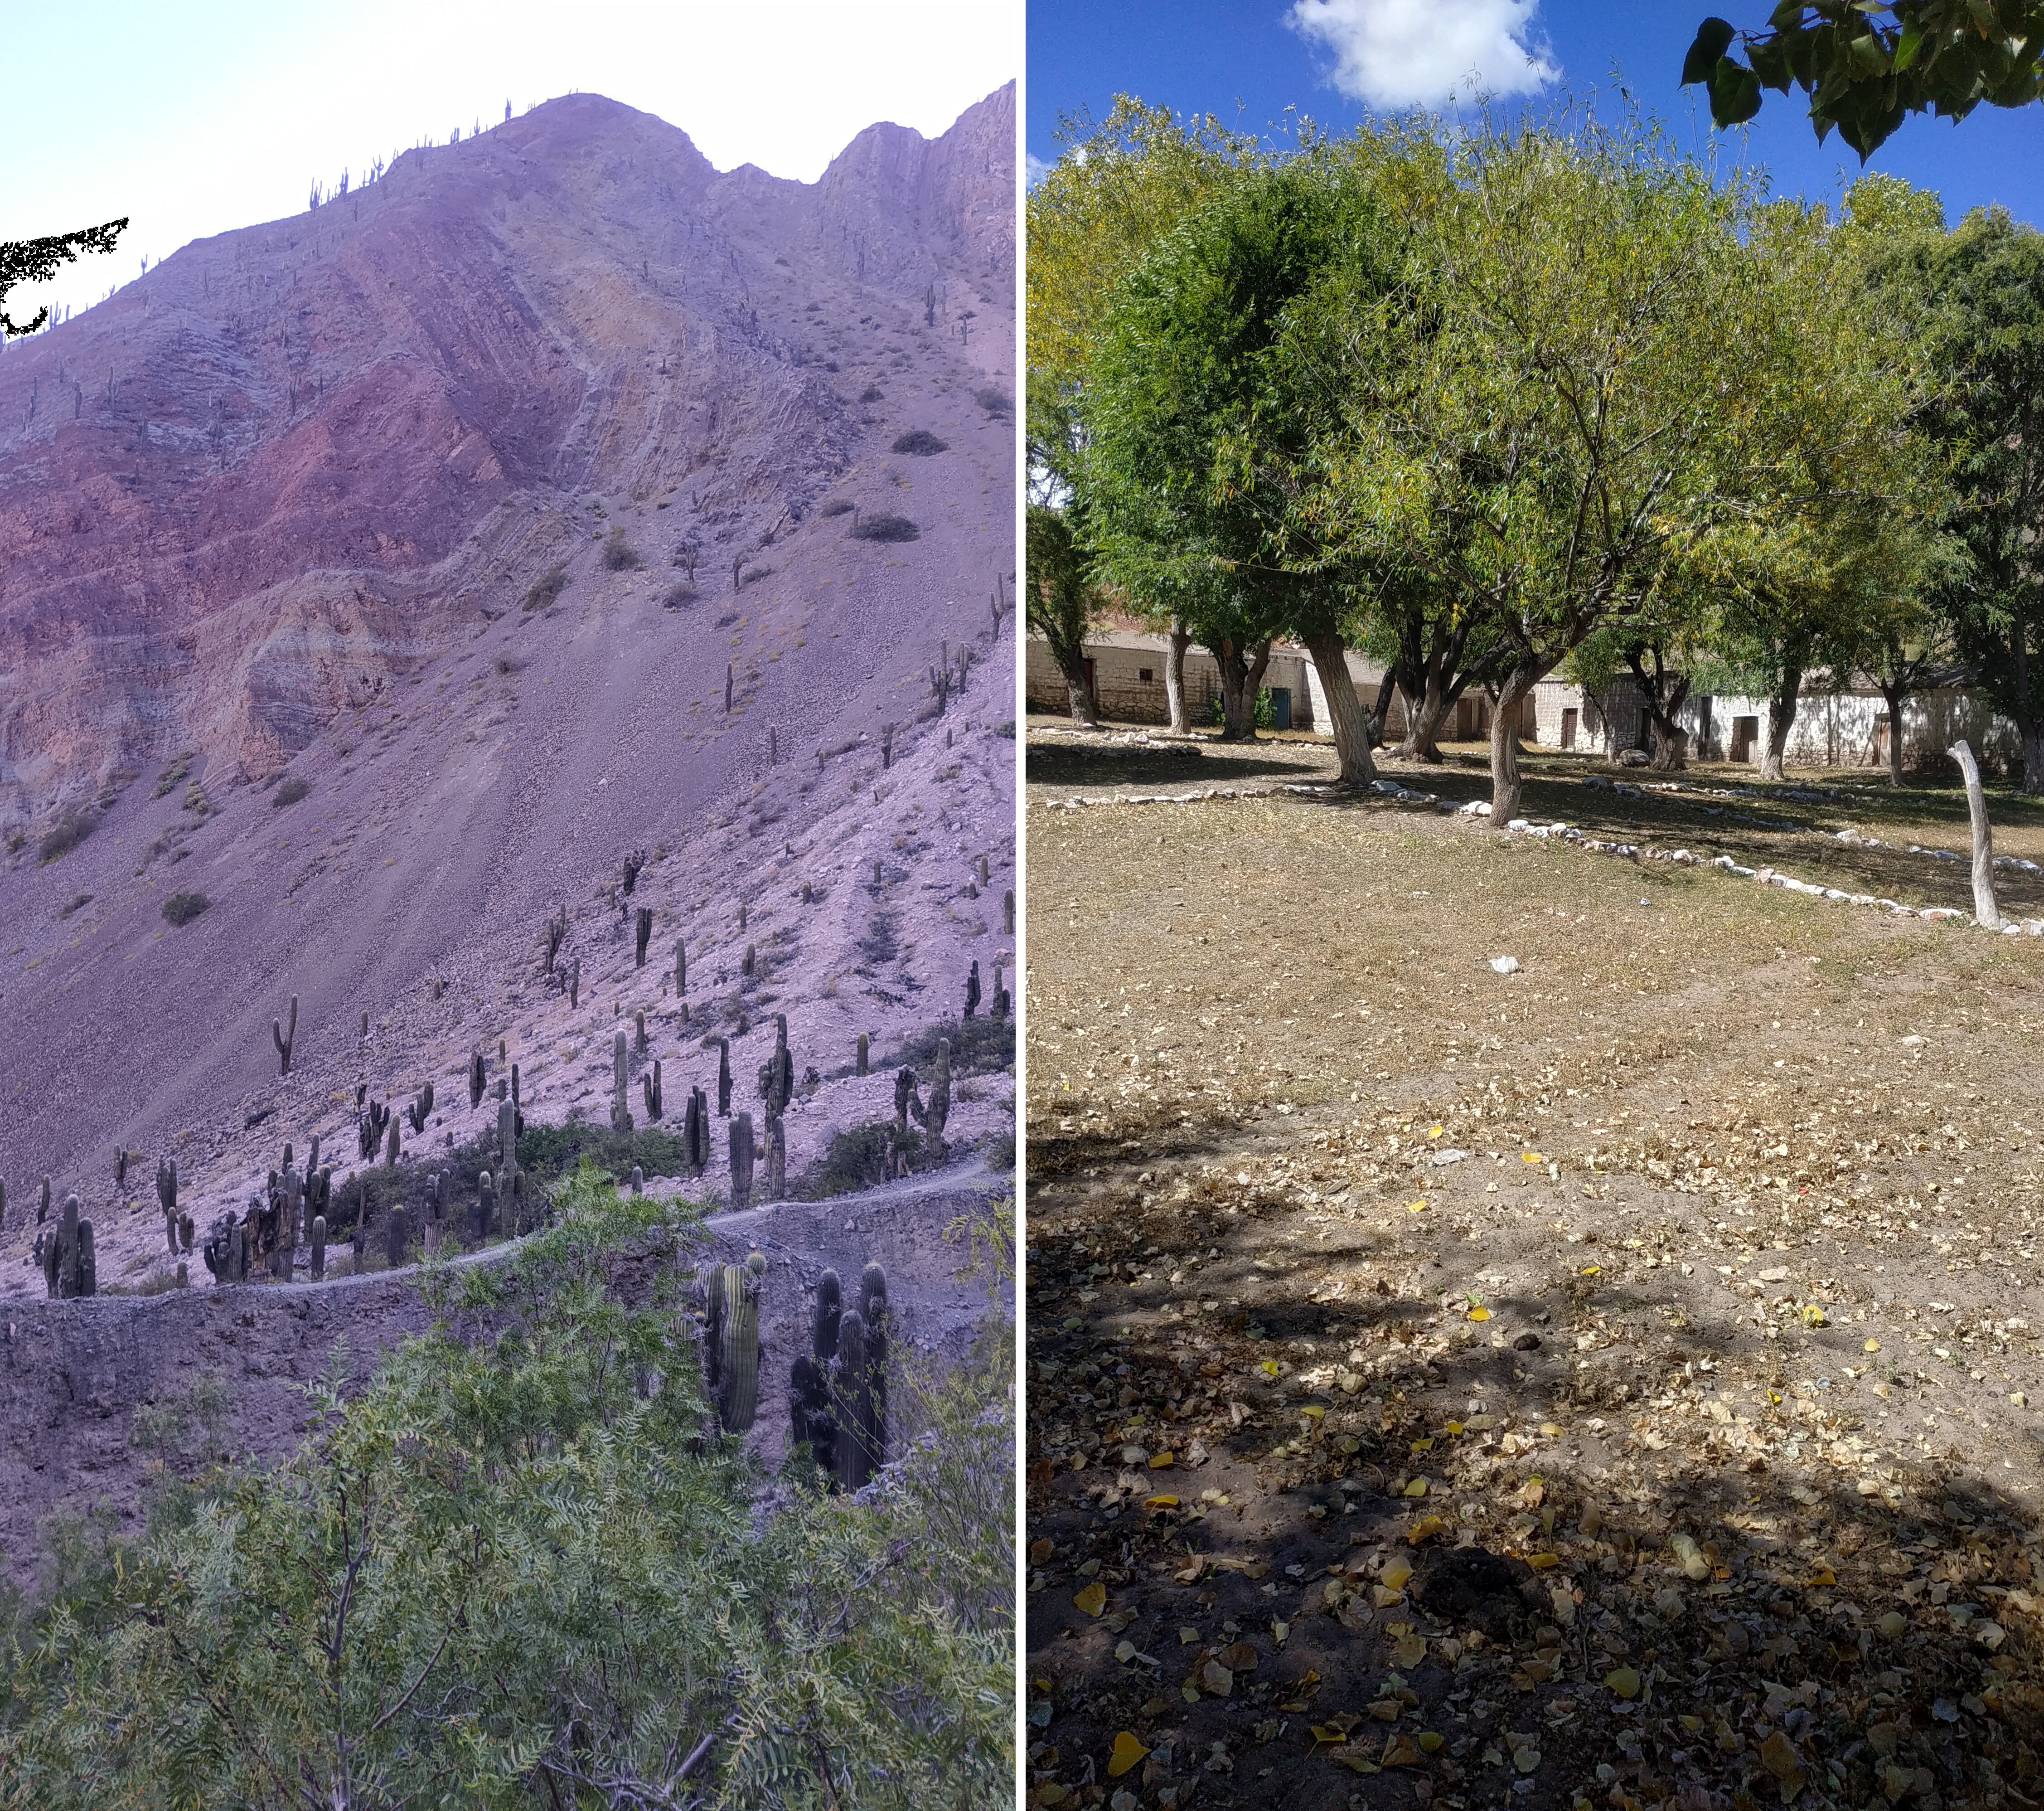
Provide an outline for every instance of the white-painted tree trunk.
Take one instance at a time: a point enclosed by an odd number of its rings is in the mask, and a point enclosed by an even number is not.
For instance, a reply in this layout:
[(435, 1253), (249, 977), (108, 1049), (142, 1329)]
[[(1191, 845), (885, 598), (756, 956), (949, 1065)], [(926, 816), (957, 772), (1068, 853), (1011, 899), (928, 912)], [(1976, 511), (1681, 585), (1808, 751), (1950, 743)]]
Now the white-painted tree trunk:
[(1999, 929), (2001, 923), (1994, 890), (1994, 868), (1991, 829), (1987, 813), (1976, 759), (1968, 743), (1961, 739), (1947, 751), (1960, 767), (1967, 795), (1973, 844), (1972, 879), (1977, 923), (1990, 929)]

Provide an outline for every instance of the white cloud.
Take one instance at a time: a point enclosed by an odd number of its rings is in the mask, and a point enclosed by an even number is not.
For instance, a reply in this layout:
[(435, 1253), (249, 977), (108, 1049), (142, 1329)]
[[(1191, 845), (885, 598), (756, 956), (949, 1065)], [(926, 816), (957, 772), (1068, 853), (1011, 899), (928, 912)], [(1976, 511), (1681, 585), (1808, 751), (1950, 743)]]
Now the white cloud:
[(1439, 106), (1453, 96), (1467, 98), (1481, 91), (1497, 96), (1535, 93), (1557, 79), (1561, 73), (1546, 44), (1531, 33), (1538, 0), (1293, 0), (1288, 22), (1304, 37), (1333, 55), (1331, 80), (1340, 92), (1376, 107), (1387, 109)]
[(1052, 167), (1051, 163), (1032, 153), (1025, 153), (1025, 186), (1032, 190), (1048, 175)]

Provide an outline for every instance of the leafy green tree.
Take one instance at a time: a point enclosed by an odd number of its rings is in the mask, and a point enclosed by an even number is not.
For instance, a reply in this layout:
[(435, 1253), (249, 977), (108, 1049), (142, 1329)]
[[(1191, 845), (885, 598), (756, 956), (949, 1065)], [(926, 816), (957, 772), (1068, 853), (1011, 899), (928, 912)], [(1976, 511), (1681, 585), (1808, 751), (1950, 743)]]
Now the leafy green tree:
[(1374, 376), (1387, 362), (1374, 342), (1402, 323), (1372, 316), (1351, 337), (1365, 348), (1342, 444), (1325, 460), (1330, 513), (1340, 512), (1353, 545), (1379, 557), (1409, 559), (1452, 591), (1459, 609), (1495, 624), (1504, 642), (1492, 720), (1493, 822), (1501, 828), (1519, 809), (1518, 715), (1531, 689), (1605, 625), (1647, 616), (1694, 547), (1751, 487), (1749, 394), (1766, 352), (1735, 325), (1765, 284), (1765, 273), (1741, 237), (1754, 213), (1750, 192), (1669, 152), (1650, 131), (1585, 121), (1474, 132), (1454, 147), (1451, 198), (1429, 217), (1415, 260), (1425, 278), (1401, 321), (1414, 336), (1408, 378), (1388, 388)]
[[(1758, 113), (1765, 87), (1787, 94), (1796, 87), (1811, 96), (1809, 113), (1820, 144), (1834, 127), (1864, 160), (1912, 113), (1961, 120), (1981, 102), (2004, 107), (2027, 106), (2044, 93), (2044, 6), (2037, 0), (1781, 0), (1761, 30), (1742, 32), (1721, 17), (1704, 19), (1685, 59), (1681, 83), (1706, 86), (1714, 120), (1721, 127), (1742, 123)], [(1745, 53), (1743, 63), (1731, 53), (1735, 40)]]
[[(59, 235), (17, 242), (0, 241), (0, 303), (18, 284), (45, 281), (62, 267), (83, 254), (111, 252), (129, 220), (124, 218)], [(0, 311), (0, 338), (21, 336), (38, 331), (49, 318), (47, 306), (25, 322), (18, 324)]]
[(1944, 379), (1923, 415), (1927, 432), (1946, 456), (1949, 500), (1942, 525), (1961, 555), (1934, 589), (1934, 601), (1949, 621), (1958, 652), (1992, 706), (2016, 726), (2023, 752), (2024, 790), (2044, 795), (2044, 465), (2036, 451), (2044, 442), (2044, 236), (1997, 209), (1976, 210), (1909, 261), (1924, 302), (1919, 331), (1924, 354)]
[(1342, 779), (1353, 783), (1374, 778), (1366, 721), (1345, 662), (1368, 598), (1362, 567), (1333, 560), (1312, 506), (1320, 449), (1338, 425), (1343, 392), (1320, 353), (1320, 324), (1335, 306), (1352, 318), (1368, 296), (1383, 309), (1399, 286), (1398, 250), (1376, 201), (1339, 160), (1312, 153), (1244, 171), (1193, 209), (1123, 278), (1101, 325), (1079, 409), (1085, 431), (1079, 486), (1086, 498), (1086, 531), (1111, 581), (1140, 595), (1170, 597), (1221, 664), (1225, 738), (1252, 739), (1256, 683), (1273, 635), (1296, 635), (1313, 659), (1329, 703)]
[[(755, 1514), (759, 1481), (705, 1410), (683, 1286), (696, 1211), (619, 1193), (587, 1167), (561, 1191), (559, 1220), (502, 1265), (444, 1271), (428, 1285), (435, 1325), (390, 1353), (367, 1390), (344, 1399), (336, 1380), (315, 1394), (317, 1426), (300, 1449), (276, 1466), (232, 1467), (162, 1490), (143, 1538), (71, 1564), (50, 1599), (16, 1617), (0, 1713), (0, 1806), (478, 1807), (996, 1805), (1012, 1794), (1012, 1439), (1005, 1329), (949, 1381), (896, 1392), (897, 1417), (928, 1429), (860, 1499), (822, 1497), (805, 1462), (792, 1462), (769, 1517)], [(620, 1293), (625, 1269), (650, 1281)]]

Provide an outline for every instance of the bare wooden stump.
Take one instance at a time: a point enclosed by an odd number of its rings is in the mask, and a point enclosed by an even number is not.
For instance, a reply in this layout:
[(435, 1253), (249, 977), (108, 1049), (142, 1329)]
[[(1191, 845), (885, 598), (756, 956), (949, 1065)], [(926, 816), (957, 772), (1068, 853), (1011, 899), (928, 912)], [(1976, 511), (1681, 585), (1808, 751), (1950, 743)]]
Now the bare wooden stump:
[(1961, 739), (1947, 751), (1961, 768), (1968, 799), (1973, 844), (1972, 882), (1977, 922), (1985, 928), (1999, 929), (2002, 923), (1996, 898), (1993, 881), (1994, 867), (1991, 828), (1987, 815), (1976, 759), (1967, 742)]

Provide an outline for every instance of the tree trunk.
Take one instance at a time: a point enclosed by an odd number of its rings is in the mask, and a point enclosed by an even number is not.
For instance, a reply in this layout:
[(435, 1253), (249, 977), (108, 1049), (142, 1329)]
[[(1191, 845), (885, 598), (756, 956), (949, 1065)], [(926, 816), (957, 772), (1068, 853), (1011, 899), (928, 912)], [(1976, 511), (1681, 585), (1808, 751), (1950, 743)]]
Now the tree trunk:
[(1255, 698), (1269, 660), (1271, 643), (1267, 637), (1253, 644), (1253, 653), (1231, 637), (1223, 637), (1219, 646), (1211, 649), (1219, 667), (1223, 694), (1224, 724), (1220, 740), (1255, 742)]
[(1515, 669), (1501, 681), (1490, 722), (1490, 744), (1493, 788), (1489, 827), (1501, 832), (1519, 815), (1522, 786), (1519, 763), (1518, 706), (1537, 682), (1539, 675), (1523, 667)]
[(1370, 785), (1377, 778), (1370, 750), (1369, 724), (1347, 667), (1343, 643), (1338, 635), (1330, 634), (1310, 637), (1305, 643), (1326, 694), (1342, 784), (1360, 787)]
[(2024, 767), (2022, 789), (2024, 793), (2032, 795), (2044, 795), (2044, 722), (2034, 722), (2021, 729), (2021, 738)]
[(1070, 714), (1074, 721), (1086, 727), (1098, 727), (1099, 721), (1097, 709), (1082, 666), (1075, 674), (1068, 670), (1065, 672)]
[(1191, 639), (1181, 615), (1174, 615), (1170, 627), (1170, 644), (1166, 670), (1166, 683), (1170, 725), (1173, 731), (1182, 734), (1189, 732), (1190, 726), (1185, 696), (1185, 659)]
[(1407, 731), (1397, 752), (1402, 757), (1437, 764), (1443, 761), (1435, 741), (1441, 729), (1465, 688), (1466, 679), (1463, 675), (1445, 684), (1440, 670), (1431, 664), (1426, 671), (1424, 691), (1416, 706), (1408, 693)]
[(1994, 890), (1994, 870), (1991, 828), (1987, 814), (1977, 762), (1968, 743), (1961, 739), (1947, 751), (1959, 766), (1965, 787), (1970, 819), (1973, 854), (1971, 876), (1977, 922), (1988, 929), (1998, 929), (2001, 922)]
[(1396, 690), (1396, 678), (1394, 671), (1388, 669), (1380, 683), (1377, 701), (1369, 720), (1370, 740), (1373, 748), (1381, 744), (1385, 739), (1385, 726), (1388, 719), (1389, 706)]
[(1889, 729), (1887, 763), (1888, 782), (1892, 788), (1900, 788), (1903, 783), (1903, 713), (1908, 694), (1900, 690), (1892, 691), (1883, 686), (1881, 694), (1888, 707)]
[(1768, 729), (1761, 778), (1779, 782), (1785, 779), (1784, 759), (1785, 748), (1798, 711), (1802, 667), (1800, 661), (1785, 663), (1779, 674), (1780, 682), (1776, 694), (1770, 701)]

